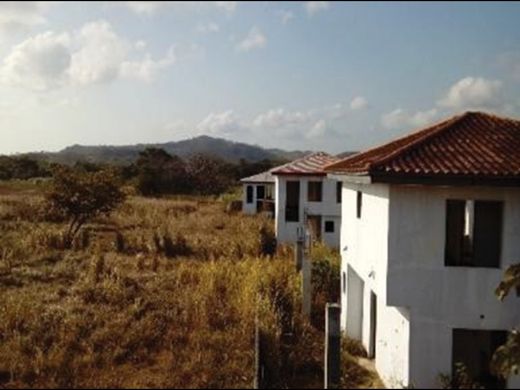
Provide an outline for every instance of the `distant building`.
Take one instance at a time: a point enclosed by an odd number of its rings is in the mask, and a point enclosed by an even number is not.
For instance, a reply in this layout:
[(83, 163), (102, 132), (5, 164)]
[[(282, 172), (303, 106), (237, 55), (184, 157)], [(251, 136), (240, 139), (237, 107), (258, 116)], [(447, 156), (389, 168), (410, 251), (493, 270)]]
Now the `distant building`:
[(377, 370), (388, 387), (436, 388), (440, 386), (439, 374), (452, 374), (455, 363), (464, 363), (473, 377), (482, 384), (494, 388), (507, 385), (518, 388), (520, 381), (517, 376), (504, 383), (490, 373), (489, 362), (494, 350), (505, 341), (507, 332), (520, 324), (520, 299), (513, 293), (502, 303), (493, 294), (508, 266), (520, 260), (520, 121), (478, 112), (467, 112), (390, 143), (347, 158), (328, 166), (329, 177), (343, 182), (341, 243), (342, 265), (342, 326), (350, 337), (360, 340), (375, 360)]
[(323, 169), (327, 165), (337, 161), (337, 158), (322, 152), (311, 154), (284, 165), (272, 169), (271, 173), (275, 178), (275, 227), (278, 243), (289, 243), (296, 242), (298, 235), (298, 229), (308, 229), (313, 240), (321, 240), (334, 248), (339, 246), (339, 235), (341, 219), (341, 186), (335, 179), (329, 179)]
[(268, 171), (245, 178), (240, 180), (243, 186), (243, 195), (242, 208), (244, 213), (249, 214), (255, 214), (261, 212), (266, 212), (274, 216), (275, 209), (274, 202), (274, 197), (275, 177)]

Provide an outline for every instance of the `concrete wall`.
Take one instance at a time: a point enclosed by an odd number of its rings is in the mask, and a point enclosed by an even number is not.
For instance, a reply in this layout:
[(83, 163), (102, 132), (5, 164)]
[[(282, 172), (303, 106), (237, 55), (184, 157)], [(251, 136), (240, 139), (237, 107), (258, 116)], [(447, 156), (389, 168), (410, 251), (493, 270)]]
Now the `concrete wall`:
[[(243, 183), (242, 188), (243, 186), (242, 197), (242, 211), (246, 214), (257, 214), (257, 186), (264, 186), (266, 189), (266, 195), (267, 193), (267, 187), (272, 185), (273, 189), (273, 197), (274, 195), (274, 184), (264, 183)], [(247, 187), (252, 185), (253, 189), (253, 199), (252, 203), (247, 203)]]
[[(392, 186), (390, 192), (390, 223), (388, 249), (388, 283), (387, 293), (388, 305), (410, 308), (411, 321), (410, 342), (410, 381), (416, 388), (439, 386), (438, 379), (439, 373), (451, 373), (452, 347), (452, 329), (457, 328), (488, 330), (509, 330), (520, 323), (520, 309), (519, 300), (514, 294), (501, 304), (493, 293), (509, 264), (520, 261), (520, 190), (501, 188), (474, 188), (401, 186)], [(444, 266), (446, 199), (504, 200), (504, 215), (501, 269), (493, 269)], [(519, 384), (516, 377), (511, 384)]]
[[(332, 247), (338, 247), (341, 227), (341, 204), (336, 202), (336, 181), (325, 177), (317, 176), (311, 176), (277, 175), (275, 181), (275, 225), (277, 240), (281, 243), (291, 243), (296, 242), (297, 236), (297, 228), (304, 225), (304, 214), (313, 215), (322, 215), (322, 220), (321, 233), (323, 241)], [(285, 222), (285, 216), (286, 194), (286, 182), (296, 180), (300, 181), (300, 199), (299, 222)], [(307, 187), (309, 181), (323, 181), (322, 202), (309, 202), (307, 199)], [(326, 233), (324, 229), (326, 221), (334, 221), (334, 233)]]
[[(390, 198), (390, 188), (385, 185), (359, 185), (344, 183), (343, 191), (341, 241), (342, 267), (342, 284), (346, 282), (347, 286), (342, 285), (342, 327), (349, 337), (360, 340), (367, 350), (372, 349), (370, 312), (372, 291), (377, 296), (377, 325), (375, 343), (376, 367), (388, 387), (401, 387), (407, 385), (409, 365), (408, 344), (410, 333), (410, 317), (407, 308), (388, 306), (386, 300), (386, 281), (388, 254), (388, 239)], [(363, 281), (362, 309), (359, 308), (359, 281), (354, 280), (354, 286), (349, 286), (349, 269), (353, 270)], [(357, 191), (363, 192), (362, 201), (361, 218), (357, 219)], [(357, 291), (353, 297), (348, 295), (351, 290)], [(361, 314), (361, 333), (359, 329), (359, 318)]]
[[(519, 300), (514, 293), (502, 303), (495, 298), (494, 291), (508, 265), (520, 260), (520, 190), (493, 188), (461, 188), (375, 185), (358, 185), (346, 183), (343, 188), (341, 243), (342, 259), (342, 327), (350, 336), (361, 340), (366, 349), (370, 350), (370, 292), (377, 294), (376, 367), (388, 387), (401, 387), (411, 385), (417, 388), (439, 387), (439, 373), (450, 374), (452, 365), (452, 330), (456, 328), (488, 330), (509, 330), (520, 323), (520, 309)], [(488, 269), (444, 266), (445, 227), (446, 221), (446, 199), (504, 200), (504, 218), (501, 269)], [(352, 305), (359, 304), (359, 281), (354, 281), (355, 286), (349, 286), (348, 268), (352, 268), (363, 283), (362, 309)], [(361, 220), (356, 217), (357, 190), (363, 192)], [(517, 376), (509, 381), (509, 387), (519, 386), (519, 380)], [(360, 315), (362, 329), (360, 334), (358, 324)], [(353, 298), (348, 296), (351, 290), (355, 290)]]

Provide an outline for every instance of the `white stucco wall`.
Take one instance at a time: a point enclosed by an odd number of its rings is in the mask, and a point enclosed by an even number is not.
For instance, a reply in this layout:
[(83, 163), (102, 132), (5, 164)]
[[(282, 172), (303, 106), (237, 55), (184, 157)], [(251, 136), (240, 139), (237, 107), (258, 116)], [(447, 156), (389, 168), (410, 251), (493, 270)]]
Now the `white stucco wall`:
[[(496, 299), (494, 292), (503, 275), (504, 270), (511, 264), (520, 260), (520, 190), (503, 188), (392, 186), (390, 192), (390, 218), (388, 252), (388, 304), (394, 306), (405, 306), (410, 308), (411, 318), (410, 381), (415, 387), (439, 387), (438, 378), (440, 373), (451, 373), (452, 355), (452, 329), (459, 328), (482, 330), (509, 330), (520, 323), (520, 301), (513, 293), (503, 304)], [(446, 199), (504, 200), (504, 212), (501, 269), (493, 269), (444, 266)], [(516, 377), (510, 385), (518, 384)]]
[[(376, 367), (387, 387), (401, 387), (411, 385), (417, 388), (439, 387), (439, 373), (451, 374), (452, 364), (452, 331), (457, 328), (481, 330), (509, 330), (520, 323), (520, 299), (513, 293), (503, 304), (496, 299), (494, 291), (508, 265), (520, 259), (520, 190), (500, 188), (479, 188), (366, 185), (346, 183), (343, 188), (341, 243), (342, 255), (342, 272), (347, 272), (347, 267), (351, 266), (364, 281), (364, 290), (361, 339), (365, 347), (369, 350), (370, 332), (370, 291), (375, 292), (378, 300), (376, 351)], [(446, 199), (465, 199), (504, 200), (504, 218), (501, 269), (488, 269), (444, 266), (446, 215)], [(350, 311), (357, 317), (356, 310), (349, 310), (352, 299), (348, 299), (342, 285), (342, 327), (349, 333), (348, 315)], [(356, 217), (357, 189), (363, 192), (362, 219)], [(509, 387), (516, 387), (520, 384), (517, 376), (509, 381)], [(353, 337), (360, 337), (354, 328)]]
[[(342, 272), (348, 276), (341, 280), (349, 282), (348, 271), (349, 266), (357, 273), (364, 283), (362, 303), (361, 334), (359, 334), (357, 320), (359, 308), (354, 306), (358, 298), (348, 297), (349, 286), (342, 286), (342, 327), (348, 336), (355, 339), (360, 339), (367, 350), (371, 348), (370, 331), (371, 327), (370, 318), (371, 292), (377, 295), (376, 367), (382, 378), (389, 387), (401, 387), (406, 385), (409, 363), (407, 348), (410, 333), (409, 314), (407, 308), (387, 306), (386, 301), (386, 280), (388, 253), (388, 240), (390, 196), (390, 188), (385, 185), (367, 185), (344, 183), (343, 188), (342, 221), (341, 236)], [(361, 219), (357, 218), (357, 190), (363, 192)]]
[[(279, 243), (292, 243), (296, 242), (297, 236), (297, 228), (303, 226), (305, 212), (309, 215), (322, 215), (322, 220), (321, 233), (323, 241), (332, 247), (338, 247), (340, 234), (341, 222), (341, 204), (336, 202), (336, 181), (322, 176), (296, 176), (276, 175), (275, 182), (275, 227), (277, 239)], [(286, 181), (300, 180), (300, 199), (299, 222), (285, 222), (286, 193)], [(309, 202), (307, 199), (308, 181), (323, 181), (322, 202)], [(326, 221), (334, 221), (334, 233), (326, 233), (324, 229)]]

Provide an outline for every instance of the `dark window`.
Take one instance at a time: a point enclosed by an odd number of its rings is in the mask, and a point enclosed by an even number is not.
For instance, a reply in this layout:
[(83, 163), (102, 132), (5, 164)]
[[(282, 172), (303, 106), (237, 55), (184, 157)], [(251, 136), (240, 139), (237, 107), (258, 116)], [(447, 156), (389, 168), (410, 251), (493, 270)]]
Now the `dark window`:
[(346, 293), (346, 274), (344, 271), (342, 274), (343, 289), (343, 293)]
[(253, 203), (253, 187), (252, 185), (248, 185), (246, 191), (247, 195), (246, 193), (247, 200), (246, 200), (248, 204)]
[(446, 207), (446, 233), (445, 266), (457, 266), (499, 268), (500, 264), (503, 214), (503, 202), (495, 201), (447, 200)]
[(322, 200), (322, 182), (320, 181), (309, 181), (308, 184), (308, 201), (313, 202), (321, 202)]
[(341, 203), (342, 201), (342, 182), (337, 182), (336, 187), (336, 201), (337, 203)]
[(507, 339), (507, 331), (501, 331), (469, 330), (467, 329), (453, 329), (452, 356), (452, 378), (456, 372), (458, 365), (463, 364), (467, 370), (469, 376), (480, 385), (490, 389), (505, 388), (506, 384), (504, 380), (498, 378), (491, 373), (490, 366), (492, 357), (497, 348), (504, 344)]
[(334, 221), (325, 221), (325, 232), (328, 233), (333, 233), (334, 231)]
[(357, 194), (357, 218), (360, 219), (362, 215), (362, 192), (358, 191)]
[(300, 191), (300, 181), (286, 181), (286, 197), (285, 220), (288, 222), (299, 222), (299, 213)]
[(258, 199), (262, 200), (265, 199), (265, 186), (261, 185), (256, 186), (257, 198)]

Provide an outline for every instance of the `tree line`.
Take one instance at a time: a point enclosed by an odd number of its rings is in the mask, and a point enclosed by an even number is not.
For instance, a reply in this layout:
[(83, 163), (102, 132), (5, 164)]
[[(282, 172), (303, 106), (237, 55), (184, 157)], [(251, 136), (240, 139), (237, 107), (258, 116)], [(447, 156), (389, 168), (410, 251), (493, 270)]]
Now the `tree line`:
[[(115, 165), (78, 161), (70, 168), (79, 173), (93, 173), (108, 170), (114, 171), (125, 184), (134, 186), (140, 194), (147, 196), (156, 196), (170, 194), (183, 194), (216, 195), (224, 193), (237, 184), (241, 178), (262, 172), (282, 163), (283, 161), (264, 160), (256, 162), (250, 162), (242, 159), (236, 163), (230, 162), (218, 157), (204, 154), (195, 154), (185, 159), (170, 154), (159, 148), (147, 148), (140, 153), (136, 161), (128, 165)], [(0, 180), (6, 180), (19, 179), (23, 180), (40, 177), (50, 177), (64, 165), (40, 161), (24, 156), (0, 156)]]

